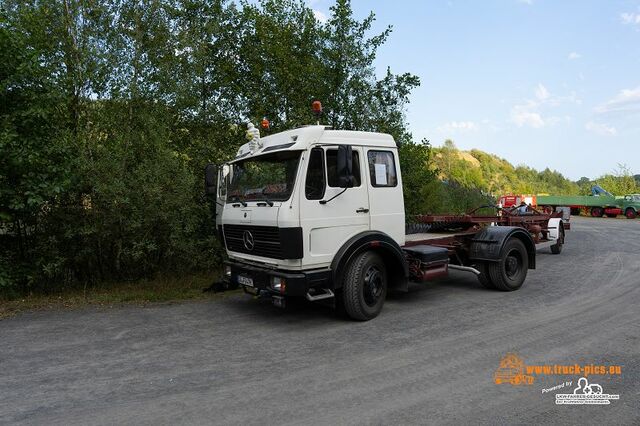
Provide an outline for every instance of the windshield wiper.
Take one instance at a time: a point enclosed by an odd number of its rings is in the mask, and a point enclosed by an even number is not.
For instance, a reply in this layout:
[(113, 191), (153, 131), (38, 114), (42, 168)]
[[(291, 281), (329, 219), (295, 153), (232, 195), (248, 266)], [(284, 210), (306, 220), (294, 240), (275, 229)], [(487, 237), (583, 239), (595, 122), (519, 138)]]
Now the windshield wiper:
[[(273, 207), (274, 203), (271, 201), (265, 196), (264, 196), (263, 200), (269, 207)], [(262, 203), (258, 203), (259, 206)]]
[(260, 192), (263, 197), (264, 202), (271, 207), (275, 204), (274, 203), (268, 199), (268, 193), (264, 190), (267, 188), (262, 188), (264, 189)]
[(243, 207), (247, 207), (248, 204), (244, 201), (237, 195), (235, 196), (234, 197), (235, 201), (233, 202), (239, 202)]

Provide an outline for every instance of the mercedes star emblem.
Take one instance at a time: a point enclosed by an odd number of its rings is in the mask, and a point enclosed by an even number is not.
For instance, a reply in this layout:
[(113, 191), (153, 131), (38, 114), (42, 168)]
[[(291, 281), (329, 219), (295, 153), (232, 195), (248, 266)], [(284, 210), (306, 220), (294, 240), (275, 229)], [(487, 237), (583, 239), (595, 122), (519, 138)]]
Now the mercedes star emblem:
[(243, 242), (245, 247), (248, 251), (252, 251), (255, 245), (254, 238), (251, 232), (247, 230), (245, 230), (243, 234)]

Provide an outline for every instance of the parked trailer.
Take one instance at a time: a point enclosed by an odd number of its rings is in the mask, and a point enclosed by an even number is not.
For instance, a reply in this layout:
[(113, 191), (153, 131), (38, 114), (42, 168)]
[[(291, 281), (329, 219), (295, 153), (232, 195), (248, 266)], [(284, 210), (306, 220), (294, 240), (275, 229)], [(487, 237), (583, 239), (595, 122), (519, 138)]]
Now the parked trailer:
[(224, 264), (224, 279), (255, 296), (270, 298), (276, 306), (284, 307), (288, 299), (298, 297), (342, 307), (354, 320), (369, 320), (380, 314), (388, 289), (407, 291), (410, 282), (423, 282), (447, 275), (450, 269), (474, 273), (485, 287), (506, 291), (518, 290), (525, 280), (528, 270), (536, 268), (536, 250), (545, 247), (560, 254), (565, 238), (564, 226), (558, 214), (535, 214), (520, 216), (499, 210), (493, 215), (479, 215), (472, 211), (469, 215), (417, 216), (414, 223), (406, 229), (401, 171), (396, 143), (389, 134), (335, 130), (316, 125), (282, 132), (261, 138), (253, 133), (251, 141), (241, 147), (235, 159), (221, 167), (221, 177), (216, 188), (216, 167), (208, 166), (206, 170), (207, 193), (215, 193), (221, 206), (220, 229), (229, 259)]
[(640, 213), (640, 194), (630, 194), (623, 197), (608, 195), (576, 196), (527, 195), (520, 195), (508, 194), (500, 197), (500, 203), (505, 208), (509, 208), (517, 206), (523, 201), (534, 208), (549, 212), (558, 211), (561, 207), (570, 208), (572, 214), (576, 215), (582, 212), (593, 217), (614, 217), (623, 214), (630, 219), (635, 219)]
[(579, 209), (583, 209), (589, 212), (592, 217), (601, 217), (605, 215), (614, 217), (623, 212), (619, 206), (619, 201), (615, 197), (602, 195), (598, 196), (549, 196), (541, 195), (536, 197), (538, 206), (543, 209), (553, 209), (559, 206), (567, 206), (574, 210)]

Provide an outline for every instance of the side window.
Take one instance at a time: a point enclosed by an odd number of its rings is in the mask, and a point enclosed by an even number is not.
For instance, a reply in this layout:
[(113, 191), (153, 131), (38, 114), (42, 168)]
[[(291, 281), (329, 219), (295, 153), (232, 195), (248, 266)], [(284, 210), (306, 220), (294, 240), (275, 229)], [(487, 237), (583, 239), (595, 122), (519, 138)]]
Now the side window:
[(310, 153), (309, 158), (305, 184), (305, 195), (308, 200), (319, 200), (323, 198), (325, 191), (324, 152), (322, 148), (313, 148)]
[(376, 151), (372, 150), (368, 152), (368, 160), (371, 183), (375, 187), (395, 187), (397, 184), (397, 178), (393, 153), (389, 151)]
[[(326, 151), (327, 172), (328, 184), (331, 187), (339, 187), (338, 179), (337, 166), (337, 149), (330, 149)], [(352, 153), (352, 162), (353, 164), (352, 169), (354, 177), (354, 187), (359, 187), (361, 184), (361, 179), (359, 155), (357, 151), (354, 150)]]

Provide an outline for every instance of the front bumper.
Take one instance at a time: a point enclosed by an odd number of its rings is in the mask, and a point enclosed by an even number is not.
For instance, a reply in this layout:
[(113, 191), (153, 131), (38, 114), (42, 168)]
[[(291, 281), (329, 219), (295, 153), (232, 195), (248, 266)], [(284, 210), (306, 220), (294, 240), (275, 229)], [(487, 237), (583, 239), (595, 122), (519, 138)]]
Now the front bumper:
[[(331, 277), (331, 271), (327, 269), (312, 271), (291, 271), (265, 268), (236, 261), (225, 261), (224, 265), (230, 267), (231, 273), (227, 278), (232, 284), (236, 284), (243, 287), (255, 295), (265, 291), (274, 295), (304, 297), (308, 294), (310, 289), (333, 289)], [(272, 287), (272, 277), (278, 277), (284, 280), (284, 285), (278, 291)], [(239, 281), (239, 277), (245, 278), (244, 283)], [(246, 284), (247, 278), (251, 281), (251, 285)]]

